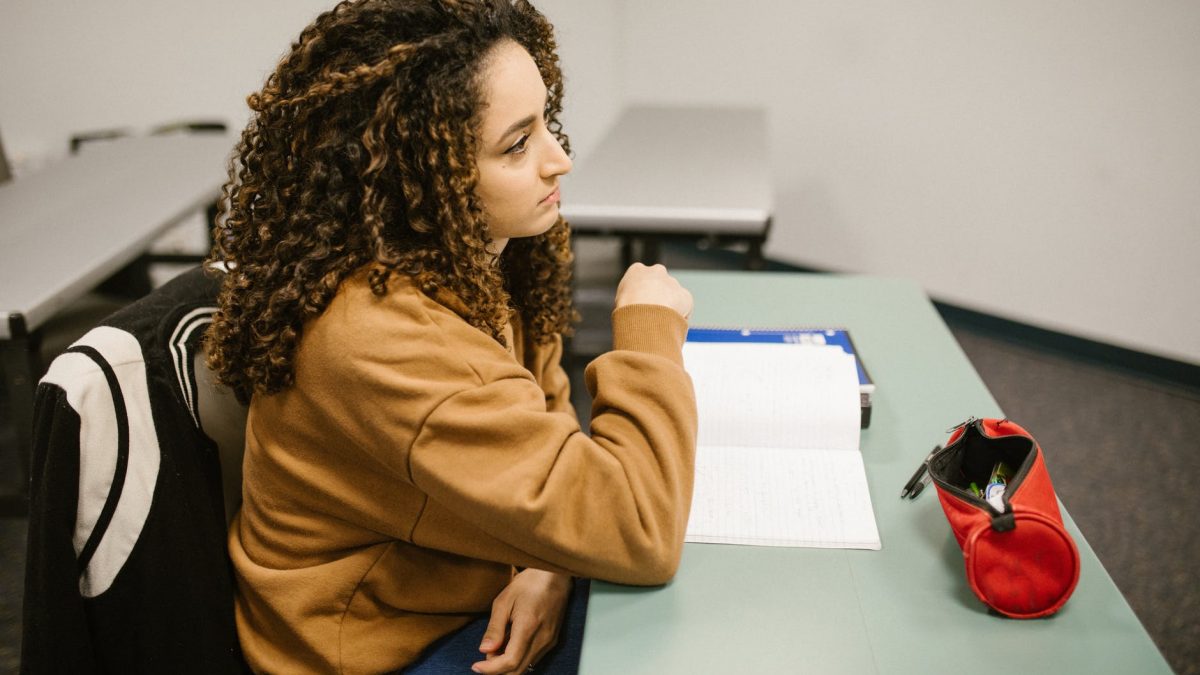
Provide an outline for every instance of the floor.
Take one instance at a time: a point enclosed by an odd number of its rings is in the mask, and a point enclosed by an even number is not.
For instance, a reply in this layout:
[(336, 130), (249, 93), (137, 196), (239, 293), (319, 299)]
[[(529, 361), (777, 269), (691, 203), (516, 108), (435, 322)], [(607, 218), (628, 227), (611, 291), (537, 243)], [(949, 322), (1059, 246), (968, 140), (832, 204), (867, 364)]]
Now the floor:
[[(1032, 432), (1044, 448), (1048, 467), (1060, 497), (1115, 582), (1175, 671), (1181, 675), (1200, 675), (1200, 512), (1200, 493), (1192, 479), (1200, 474), (1200, 392), (1012, 339), (991, 329), (965, 323), (950, 323), (951, 330), (1005, 412)], [(578, 246), (577, 276), (583, 289), (581, 307), (585, 317), (577, 342), (580, 347), (603, 349), (609, 300), (618, 275), (617, 246), (609, 240), (581, 240)], [(23, 518), (0, 519), (0, 672), (16, 672), (19, 664), (20, 620), (26, 524)], [(739, 267), (740, 255), (725, 251), (703, 251), (685, 247), (665, 247), (664, 262), (671, 268), (723, 269)], [(16, 473), (14, 446), (6, 400), (0, 402), (0, 490), (10, 490)], [(586, 395), (581, 384), (581, 367), (571, 367), (581, 419), (587, 419)]]
[(1003, 336), (973, 333), (967, 328), (951, 326), (959, 342), (1006, 414), (1026, 427), (1043, 445), (1047, 466), (1061, 500), (1102, 563), (1171, 666), (1180, 674), (1200, 674), (1200, 534), (1200, 493), (1194, 480), (1200, 471), (1200, 392), (1155, 381), (1006, 340)]

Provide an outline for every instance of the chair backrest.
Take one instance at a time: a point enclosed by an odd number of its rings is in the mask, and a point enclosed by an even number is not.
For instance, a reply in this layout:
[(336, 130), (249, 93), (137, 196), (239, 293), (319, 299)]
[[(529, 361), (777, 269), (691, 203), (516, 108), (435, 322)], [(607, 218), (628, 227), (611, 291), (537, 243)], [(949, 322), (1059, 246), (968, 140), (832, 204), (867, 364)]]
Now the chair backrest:
[(103, 141), (111, 141), (129, 136), (133, 132), (126, 128), (117, 129), (112, 129), (94, 130), (72, 134), (69, 138), (68, 143), (70, 155), (78, 154), (82, 149), (85, 144)]
[(227, 124), (224, 120), (216, 119), (186, 119), (162, 124), (152, 129), (151, 134), (166, 134), (182, 132), (187, 133), (227, 133)]
[(234, 583), (226, 545), (228, 521), (240, 500), (240, 460), (245, 411), (203, 366), (200, 341), (212, 319), (219, 282), (196, 267), (106, 319), (53, 361), (37, 390), (21, 666), (25, 672), (245, 672), (237, 638), (233, 605)]
[(0, 184), (5, 183), (12, 179), (11, 168), (7, 156), (4, 149), (2, 137), (0, 137)]
[(197, 397), (196, 406), (202, 431), (217, 445), (221, 472), (226, 521), (230, 521), (241, 505), (242, 465), (244, 449), (247, 408), (236, 397), (230, 388), (218, 382), (214, 373), (205, 365), (206, 351), (198, 348), (194, 357), (194, 370), (197, 382)]

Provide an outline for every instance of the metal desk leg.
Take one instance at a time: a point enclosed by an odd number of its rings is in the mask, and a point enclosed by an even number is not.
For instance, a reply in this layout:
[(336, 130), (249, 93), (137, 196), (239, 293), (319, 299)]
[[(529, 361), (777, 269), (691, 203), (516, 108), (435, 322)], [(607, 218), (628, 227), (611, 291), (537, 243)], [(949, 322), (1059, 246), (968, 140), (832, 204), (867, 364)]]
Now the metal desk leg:
[(745, 266), (747, 270), (754, 271), (758, 271), (765, 268), (765, 261), (763, 255), (763, 239), (751, 239), (749, 245), (749, 249), (745, 261)]
[(627, 269), (635, 261), (634, 246), (634, 238), (629, 235), (621, 234), (620, 239), (621, 247), (620, 252), (621, 268), (622, 272)]
[(8, 317), (11, 338), (0, 341), (0, 366), (3, 370), (6, 390), (12, 415), (11, 422), (15, 431), (16, 441), (15, 449), (20, 469), (20, 487), (17, 493), (0, 496), (0, 516), (23, 515), (27, 512), (30, 482), (30, 467), (33, 444), (33, 411), (39, 360), (37, 354), (38, 336), (27, 333), (23, 315), (13, 314)]
[(661, 251), (660, 239), (653, 236), (640, 236), (621, 234), (621, 256), (622, 272), (635, 262), (640, 262), (647, 266), (651, 266), (659, 262)]
[(650, 236), (642, 238), (642, 247), (641, 262), (647, 266), (651, 266), (659, 263), (661, 255), (661, 240), (656, 237)]
[(763, 252), (764, 246), (773, 224), (773, 218), (768, 217), (763, 229), (761, 236), (750, 239), (748, 253), (746, 259), (746, 269), (755, 271), (765, 269), (766, 263)]

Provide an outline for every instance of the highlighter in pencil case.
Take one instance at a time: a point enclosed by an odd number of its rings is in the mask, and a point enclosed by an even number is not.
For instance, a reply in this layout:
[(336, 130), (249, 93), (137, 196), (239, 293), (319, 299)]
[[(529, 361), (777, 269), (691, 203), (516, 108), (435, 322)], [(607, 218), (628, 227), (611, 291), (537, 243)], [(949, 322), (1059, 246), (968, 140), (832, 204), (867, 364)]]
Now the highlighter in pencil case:
[(1012, 618), (1034, 618), (1047, 616), (1059, 610), (1071, 595), (1079, 579), (1080, 561), (1076, 545), (1064, 527), (1054, 490), (1044, 463), (1040, 446), (1026, 430), (1009, 420), (971, 419), (955, 428), (945, 446), (928, 459), (928, 471), (936, 487), (940, 501), (964, 557), (968, 582), (975, 595), (992, 609)]

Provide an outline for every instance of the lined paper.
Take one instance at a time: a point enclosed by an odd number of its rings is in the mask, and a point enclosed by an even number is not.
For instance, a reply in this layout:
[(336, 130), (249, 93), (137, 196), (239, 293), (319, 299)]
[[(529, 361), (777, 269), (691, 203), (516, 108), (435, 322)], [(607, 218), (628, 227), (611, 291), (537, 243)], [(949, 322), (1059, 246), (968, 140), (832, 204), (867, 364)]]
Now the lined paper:
[(855, 358), (834, 347), (752, 343), (684, 343), (684, 361), (695, 385), (699, 414), (699, 428), (695, 489), (686, 540), (691, 542), (838, 548), (881, 549), (859, 444), (860, 396)]

